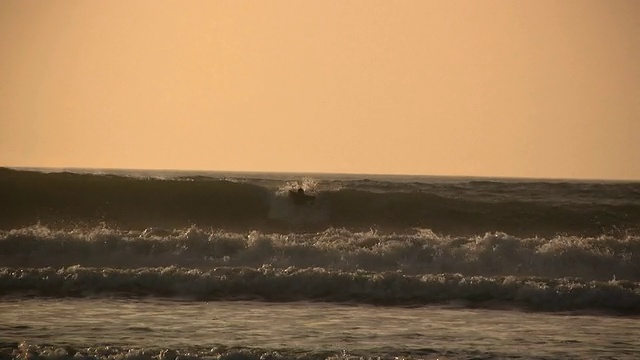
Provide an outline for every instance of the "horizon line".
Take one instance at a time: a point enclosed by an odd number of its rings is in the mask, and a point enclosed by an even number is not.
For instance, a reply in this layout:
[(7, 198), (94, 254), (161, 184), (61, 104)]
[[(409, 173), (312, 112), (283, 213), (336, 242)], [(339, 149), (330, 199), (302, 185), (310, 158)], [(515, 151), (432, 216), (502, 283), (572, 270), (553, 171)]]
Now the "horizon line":
[(453, 178), (484, 179), (520, 180), (551, 181), (617, 182), (628, 182), (635, 183), (640, 182), (640, 179), (624, 178), (586, 178), (578, 177), (574, 178), (552, 177), (501, 176), (463, 175), (441, 174), (392, 173), (379, 173), (345, 172), (309, 171), (239, 170), (222, 170), (200, 169), (152, 168), (129, 168), (125, 167), (121, 168), (111, 167), (81, 167), (77, 166), (65, 167), (31, 166), (12, 166), (0, 165), (0, 168), (31, 171), (52, 170), (59, 172), (79, 170), (80, 171), (128, 171), (133, 172), (138, 171), (161, 172), (194, 172), (217, 173), (250, 174), (316, 175), (360, 176), (397, 177)]

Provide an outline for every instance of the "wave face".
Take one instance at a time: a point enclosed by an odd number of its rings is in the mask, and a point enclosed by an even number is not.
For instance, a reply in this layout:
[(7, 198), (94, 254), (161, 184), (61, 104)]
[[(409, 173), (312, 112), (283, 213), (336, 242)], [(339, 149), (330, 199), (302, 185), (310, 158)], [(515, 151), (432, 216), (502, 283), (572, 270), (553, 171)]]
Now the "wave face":
[[(150, 227), (183, 228), (192, 225), (238, 231), (255, 230), (277, 232), (321, 231), (330, 227), (354, 230), (376, 229), (380, 231), (399, 232), (414, 228), (428, 228), (435, 232), (456, 235), (470, 235), (499, 230), (517, 236), (592, 235), (622, 231), (637, 231), (640, 224), (640, 183), (614, 183), (500, 180), (491, 181), (472, 179), (409, 177), (343, 177), (338, 179), (327, 176), (303, 179), (293, 176), (260, 174), (249, 176), (213, 176), (174, 174), (165, 177), (131, 176), (109, 174), (51, 173), (5, 169), (0, 170), (0, 229), (15, 229), (38, 223), (67, 228), (82, 224), (92, 226), (102, 223), (115, 227), (142, 230)], [(287, 190), (301, 186), (317, 197), (312, 206), (294, 206), (286, 196)]]

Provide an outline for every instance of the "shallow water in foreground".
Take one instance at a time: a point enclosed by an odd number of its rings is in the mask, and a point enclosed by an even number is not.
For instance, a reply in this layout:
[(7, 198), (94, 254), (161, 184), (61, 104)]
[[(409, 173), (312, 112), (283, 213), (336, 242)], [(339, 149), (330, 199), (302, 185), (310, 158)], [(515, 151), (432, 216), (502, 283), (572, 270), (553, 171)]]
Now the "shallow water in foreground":
[(170, 358), (162, 349), (171, 349), (184, 356), (197, 358), (230, 357), (237, 359), (275, 357), (292, 357), (300, 359), (367, 357), (442, 358), (453, 359), (488, 358), (637, 358), (640, 354), (640, 343), (636, 337), (640, 332), (640, 323), (637, 318), (561, 313), (550, 314), (505, 310), (468, 309), (454, 306), (398, 307), (384, 307), (302, 302), (290, 303), (238, 302), (200, 302), (159, 299), (119, 299), (97, 298), (73, 299), (6, 299), (0, 300), (0, 326), (2, 354), (15, 356), (29, 352), (52, 358), (66, 358), (59, 354), (73, 351), (99, 357), (144, 358), (151, 356)]

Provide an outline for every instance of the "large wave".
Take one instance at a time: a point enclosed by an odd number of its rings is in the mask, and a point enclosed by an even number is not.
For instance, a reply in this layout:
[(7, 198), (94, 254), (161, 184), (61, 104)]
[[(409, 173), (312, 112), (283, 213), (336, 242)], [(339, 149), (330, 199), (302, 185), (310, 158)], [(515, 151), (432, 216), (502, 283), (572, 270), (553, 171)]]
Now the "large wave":
[(149, 227), (178, 228), (194, 225), (237, 231), (259, 230), (272, 232), (311, 231), (342, 227), (352, 230), (367, 230), (372, 228), (387, 232), (402, 232), (417, 227), (453, 235), (470, 235), (493, 231), (501, 231), (520, 236), (552, 236), (559, 233), (592, 236), (615, 231), (636, 231), (640, 225), (640, 184), (602, 184), (481, 182), (449, 183), (445, 182), (423, 183), (356, 180), (339, 182), (331, 181), (309, 188), (318, 197), (313, 206), (302, 207), (291, 204), (279, 189), (290, 185), (283, 181), (278, 185), (276, 180), (264, 181), (223, 180), (205, 177), (159, 179), (106, 175), (63, 173), (45, 173), (0, 169), (0, 228), (11, 229), (27, 226), (37, 222), (56, 227), (72, 228), (80, 224), (92, 226), (102, 223), (115, 227), (141, 230)]

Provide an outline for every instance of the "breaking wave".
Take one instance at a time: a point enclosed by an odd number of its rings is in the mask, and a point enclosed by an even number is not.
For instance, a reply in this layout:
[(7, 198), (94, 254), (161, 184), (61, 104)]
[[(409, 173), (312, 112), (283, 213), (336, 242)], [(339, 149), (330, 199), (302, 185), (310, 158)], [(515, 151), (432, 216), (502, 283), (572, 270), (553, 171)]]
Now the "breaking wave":
[[(640, 183), (599, 183), (450, 179), (316, 178), (183, 176), (156, 177), (115, 174), (48, 173), (0, 169), (0, 295), (48, 297), (128, 296), (175, 297), (202, 300), (320, 301), (396, 305), (420, 305), (438, 303), (461, 303), (473, 306), (505, 306), (547, 311), (592, 309), (630, 314), (640, 314)], [(288, 197), (288, 191), (299, 187), (316, 198), (312, 205), (294, 205)]]
[[(640, 222), (640, 183), (605, 184), (479, 181), (435, 182), (431, 183), (360, 180), (345, 181), (304, 179), (299, 181), (253, 179), (223, 179), (200, 176), (158, 179), (102, 174), (52, 173), (0, 169), (0, 229), (22, 228), (37, 222), (51, 226), (68, 228), (83, 224), (90, 227), (104, 222), (114, 227), (142, 230), (149, 227), (181, 228), (193, 225), (236, 231), (290, 232), (321, 231), (331, 227), (360, 231), (372, 228), (388, 232), (401, 232), (417, 227), (453, 235), (473, 235), (490, 231), (500, 231), (519, 236), (551, 236), (562, 234), (597, 236), (603, 233), (620, 231), (637, 232)], [(288, 201), (284, 189), (303, 185), (318, 198), (313, 206), (295, 206)]]
[(297, 268), (277, 269), (267, 266), (255, 269), (234, 267), (205, 270), (173, 267), (130, 269), (92, 268), (74, 266), (58, 269), (50, 268), (24, 269), (0, 268), (0, 292), (4, 295), (28, 295), (62, 297), (70, 296), (79, 297), (100, 295), (176, 297), (205, 300), (315, 301), (367, 303), (385, 305), (422, 305), (447, 302), (468, 302), (472, 304), (500, 304), (546, 311), (556, 311), (590, 309), (635, 314), (640, 313), (640, 283), (620, 280), (600, 281), (589, 281), (576, 278), (553, 279), (532, 277), (500, 276), (489, 277), (448, 274), (407, 275), (400, 272), (341, 271), (318, 268)]
[(593, 237), (557, 236), (550, 238), (521, 238), (498, 232), (468, 237), (442, 236), (427, 230), (416, 230), (412, 233), (400, 234), (381, 234), (374, 231), (354, 232), (343, 229), (330, 229), (316, 233), (295, 233), (287, 234), (251, 232), (239, 233), (193, 227), (173, 230), (148, 229), (144, 231), (128, 231), (104, 227), (70, 230), (52, 230), (42, 225), (0, 232), (0, 266), (19, 267), (56, 267), (78, 265), (93, 267), (137, 268), (174, 266), (208, 268), (223, 266), (246, 267), (259, 267), (265, 264), (277, 268), (300, 267), (320, 267), (345, 271), (402, 271), (408, 274), (441, 273), (457, 273), (488, 276), (499, 275), (560, 277), (568, 276), (602, 280), (616, 279), (640, 280), (640, 236), (627, 235), (622, 237), (606, 236)]

